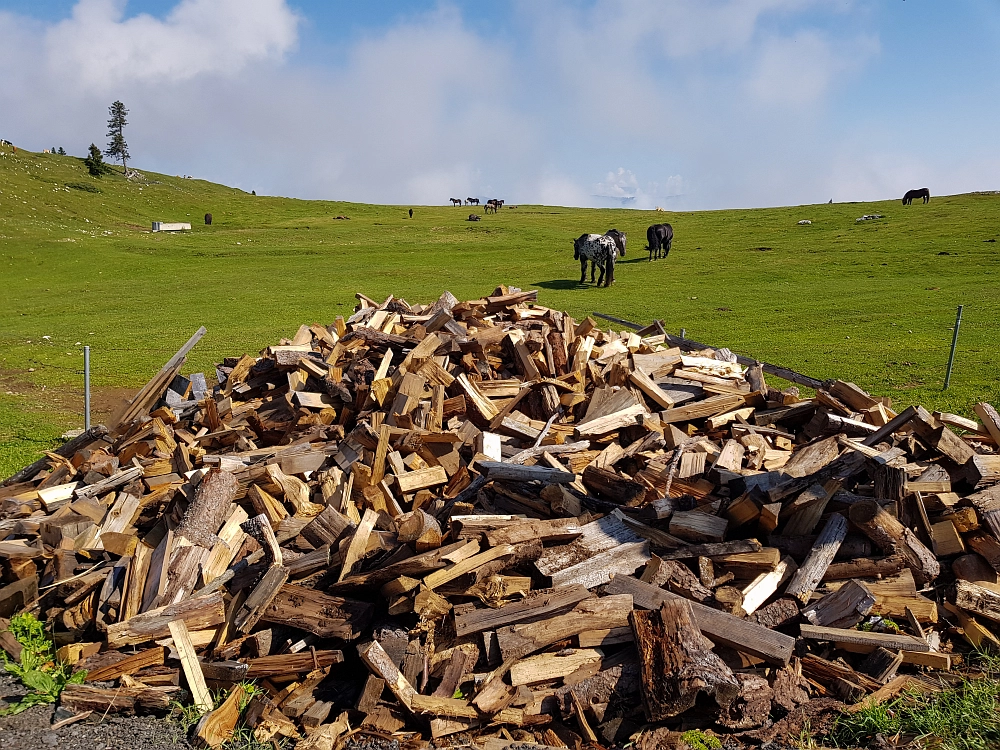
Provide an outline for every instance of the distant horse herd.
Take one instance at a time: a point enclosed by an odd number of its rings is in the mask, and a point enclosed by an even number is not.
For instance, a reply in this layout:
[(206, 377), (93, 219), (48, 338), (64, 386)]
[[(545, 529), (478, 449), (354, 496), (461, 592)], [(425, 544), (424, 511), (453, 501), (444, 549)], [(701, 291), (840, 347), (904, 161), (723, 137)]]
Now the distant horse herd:
[[(600, 272), (596, 282), (597, 287), (607, 287), (614, 283), (615, 262), (618, 256), (624, 257), (626, 253), (626, 234), (613, 228), (602, 234), (584, 234), (573, 240), (574, 260), (579, 260), (581, 267), (580, 285), (585, 283), (587, 264), (590, 263), (590, 284), (595, 283), (595, 276)], [(674, 236), (673, 227), (668, 223), (659, 223), (648, 226), (646, 234), (647, 240), (648, 260), (666, 259), (671, 249)], [(903, 205), (911, 205), (913, 200), (921, 198), (923, 203), (928, 203), (930, 199), (929, 188), (921, 188), (907, 191), (902, 200)], [(484, 205), (484, 213), (495, 212), (505, 204), (502, 199), (488, 199)], [(479, 198), (465, 198), (466, 205), (479, 205)], [(452, 205), (461, 206), (463, 201), (457, 198), (450, 198)], [(470, 214), (468, 221), (477, 221), (481, 218), (475, 214)]]

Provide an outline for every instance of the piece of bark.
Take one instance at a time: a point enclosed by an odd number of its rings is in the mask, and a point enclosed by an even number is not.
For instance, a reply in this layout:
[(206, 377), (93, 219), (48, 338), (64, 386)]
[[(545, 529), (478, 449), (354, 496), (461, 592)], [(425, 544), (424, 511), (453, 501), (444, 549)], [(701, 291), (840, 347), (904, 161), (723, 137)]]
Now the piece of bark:
[(633, 611), (629, 617), (641, 663), (643, 708), (648, 721), (660, 721), (676, 716), (694, 705), (699, 691), (714, 696), (719, 704), (728, 705), (739, 691), (739, 683), (729, 668), (711, 651), (712, 645), (702, 634), (695, 621), (690, 602), (680, 599), (663, 602), (656, 611)]
[(897, 551), (905, 557), (908, 566), (923, 584), (935, 579), (940, 572), (940, 566), (935, 556), (914, 534), (872, 500), (853, 504), (849, 513), (851, 521), (875, 542), (881, 549), (890, 554)]
[(745, 730), (763, 726), (768, 722), (774, 691), (763, 676), (754, 674), (736, 674), (735, 677), (739, 684), (738, 694), (727, 704), (720, 707), (718, 723), (730, 729)]

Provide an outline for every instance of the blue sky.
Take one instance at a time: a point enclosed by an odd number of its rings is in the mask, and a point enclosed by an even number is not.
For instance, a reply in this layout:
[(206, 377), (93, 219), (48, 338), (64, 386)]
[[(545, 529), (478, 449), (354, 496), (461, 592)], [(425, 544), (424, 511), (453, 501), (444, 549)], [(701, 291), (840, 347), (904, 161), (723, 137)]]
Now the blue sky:
[(895, 198), (911, 187), (929, 187), (932, 194), (1000, 189), (996, 130), (1000, 106), (1000, 1), (991, 0), (614, 0), (476, 3), (412, 2), (355, 3), (266, 0), (0, 0), (0, 135), (32, 150), (61, 145), (80, 155), (92, 140), (103, 145), (107, 104), (121, 98), (131, 110), (128, 139), (136, 166), (174, 174), (189, 174), (271, 194), (391, 203), (445, 203), (449, 197), (503, 197), (509, 202), (703, 209)]

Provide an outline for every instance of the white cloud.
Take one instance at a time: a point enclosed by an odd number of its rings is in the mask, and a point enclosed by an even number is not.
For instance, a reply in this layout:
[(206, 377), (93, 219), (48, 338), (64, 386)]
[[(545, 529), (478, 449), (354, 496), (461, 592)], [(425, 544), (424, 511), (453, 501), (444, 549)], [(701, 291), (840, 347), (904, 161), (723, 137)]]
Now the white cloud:
[(814, 30), (803, 30), (790, 37), (769, 37), (763, 43), (751, 77), (747, 84), (750, 94), (763, 104), (808, 105), (823, 99), (836, 78), (846, 73), (860, 69), (879, 49), (878, 40), (870, 36), (852, 40), (850, 44), (834, 46), (828, 38)]
[(108, 103), (119, 98), (130, 108), (129, 143), (135, 166), (174, 174), (186, 173), (265, 193), (375, 202), (444, 204), (449, 197), (501, 197), (512, 203), (539, 202), (564, 205), (622, 205), (684, 209), (779, 204), (892, 196), (912, 181), (941, 192), (927, 171), (950, 176), (948, 185), (989, 171), (966, 160), (951, 165), (915, 156), (926, 144), (895, 143), (889, 153), (893, 120), (870, 138), (857, 123), (827, 118), (832, 103), (847, 94), (881, 53), (877, 37), (864, 23), (823, 25), (827, 6), (814, 0), (597, 0), (589, 5), (561, 2), (515, 4), (510, 12), (516, 34), (496, 34), (465, 22), (462, 8), (446, 5), (344, 43), (336, 64), (306, 66), (295, 56), (300, 20), (285, 0), (180, 0), (165, 16), (129, 15), (126, 3), (109, 0), (79, 0), (70, 19), (48, 25), (0, 11), (0, 97), (4, 134), (31, 149), (63, 144), (79, 155), (91, 141), (102, 143)]
[(125, 19), (126, 3), (122, 0), (78, 0), (71, 17), (52, 26), (45, 35), (49, 68), (55, 74), (72, 77), (77, 84), (102, 90), (113, 86), (138, 83), (175, 83), (208, 73), (235, 74), (253, 61), (281, 59), (296, 44), (299, 19), (283, 0), (181, 0), (162, 21), (145, 13)]

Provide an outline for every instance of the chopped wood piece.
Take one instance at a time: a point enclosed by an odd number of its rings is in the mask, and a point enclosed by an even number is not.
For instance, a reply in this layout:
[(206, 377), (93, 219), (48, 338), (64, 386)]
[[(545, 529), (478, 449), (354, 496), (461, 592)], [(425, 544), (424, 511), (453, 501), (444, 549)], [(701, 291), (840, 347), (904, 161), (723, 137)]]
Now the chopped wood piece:
[(851, 506), (849, 514), (851, 521), (887, 553), (898, 551), (906, 558), (907, 565), (922, 582), (932, 581), (940, 572), (940, 566), (933, 553), (908, 529), (884, 510), (874, 501), (862, 501)]
[(856, 580), (850, 580), (836, 591), (823, 597), (818, 601), (802, 610), (802, 614), (812, 625), (845, 628), (851, 627), (861, 621), (872, 609), (876, 602), (876, 598), (865, 584)]
[(786, 590), (787, 595), (796, 597), (804, 604), (808, 601), (812, 593), (818, 585), (846, 536), (848, 526), (845, 517), (835, 513), (831, 515), (808, 557), (796, 572)]
[(168, 623), (168, 628), (179, 656), (184, 673), (193, 697), (195, 706), (204, 712), (213, 711), (214, 703), (206, 684), (187, 628), (183, 620), (176, 620)]

